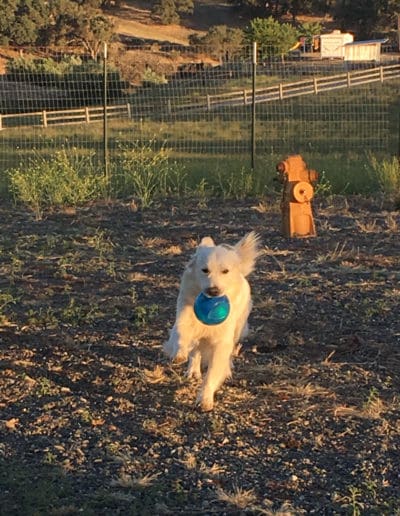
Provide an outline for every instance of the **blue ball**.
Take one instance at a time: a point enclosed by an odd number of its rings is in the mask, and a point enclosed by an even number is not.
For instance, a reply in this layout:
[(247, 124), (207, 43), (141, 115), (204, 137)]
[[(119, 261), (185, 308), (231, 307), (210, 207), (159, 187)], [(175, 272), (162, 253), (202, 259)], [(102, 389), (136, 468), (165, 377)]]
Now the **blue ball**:
[(194, 304), (194, 311), (197, 318), (203, 323), (207, 325), (216, 325), (225, 321), (229, 314), (230, 310), (230, 306), (228, 298), (226, 296), (210, 297), (201, 292), (197, 297)]

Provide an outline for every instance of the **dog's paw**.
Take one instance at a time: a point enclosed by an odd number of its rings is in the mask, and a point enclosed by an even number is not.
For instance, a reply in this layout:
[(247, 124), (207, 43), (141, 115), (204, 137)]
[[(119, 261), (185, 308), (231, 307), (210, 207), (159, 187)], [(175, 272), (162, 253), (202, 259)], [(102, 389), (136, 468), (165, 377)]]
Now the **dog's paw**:
[(163, 343), (163, 351), (166, 356), (171, 359), (174, 357), (174, 344), (169, 340)]
[(208, 412), (213, 410), (214, 404), (213, 400), (211, 399), (205, 399), (200, 402), (200, 408), (202, 412)]
[(204, 396), (200, 394), (197, 399), (196, 403), (199, 407), (202, 412), (207, 412), (212, 411), (214, 406), (214, 402), (213, 397)]
[(202, 376), (201, 371), (196, 370), (193, 368), (189, 367), (186, 373), (186, 377), (189, 379), (193, 379), (197, 381), (200, 380), (201, 380)]
[(174, 354), (175, 355), (171, 357), (174, 363), (179, 364), (186, 362), (188, 359), (188, 353), (181, 350), (179, 350)]

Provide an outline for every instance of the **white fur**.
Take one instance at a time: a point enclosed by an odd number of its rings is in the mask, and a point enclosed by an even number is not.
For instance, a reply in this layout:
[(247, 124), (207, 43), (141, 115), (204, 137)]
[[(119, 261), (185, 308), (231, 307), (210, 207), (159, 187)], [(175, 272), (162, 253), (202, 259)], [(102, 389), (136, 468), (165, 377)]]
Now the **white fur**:
[[(164, 352), (172, 359), (177, 362), (189, 361), (187, 374), (189, 378), (201, 378), (201, 366), (208, 367), (197, 400), (203, 411), (213, 410), (214, 393), (231, 373), (231, 357), (236, 344), (248, 334), (247, 320), (252, 307), (250, 286), (246, 278), (254, 268), (256, 259), (259, 254), (258, 248), (259, 238), (256, 233), (252, 232), (243, 237), (235, 246), (215, 245), (211, 237), (203, 238), (194, 255), (187, 265), (182, 277), (177, 303), (176, 320), (168, 340), (164, 345)], [(201, 291), (206, 292), (210, 288), (217, 288), (220, 295), (226, 295), (230, 303), (230, 312), (226, 320), (218, 325), (205, 325), (196, 318), (193, 307), (195, 299)]]

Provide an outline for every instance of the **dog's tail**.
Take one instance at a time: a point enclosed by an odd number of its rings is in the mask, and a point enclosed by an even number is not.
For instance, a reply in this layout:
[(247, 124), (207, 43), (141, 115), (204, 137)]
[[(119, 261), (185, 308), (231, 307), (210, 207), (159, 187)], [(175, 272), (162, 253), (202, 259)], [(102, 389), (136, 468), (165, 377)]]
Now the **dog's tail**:
[(257, 257), (261, 254), (259, 247), (260, 247), (260, 235), (253, 231), (244, 236), (234, 247), (234, 248), (240, 259), (240, 268), (242, 273), (245, 277), (253, 271)]

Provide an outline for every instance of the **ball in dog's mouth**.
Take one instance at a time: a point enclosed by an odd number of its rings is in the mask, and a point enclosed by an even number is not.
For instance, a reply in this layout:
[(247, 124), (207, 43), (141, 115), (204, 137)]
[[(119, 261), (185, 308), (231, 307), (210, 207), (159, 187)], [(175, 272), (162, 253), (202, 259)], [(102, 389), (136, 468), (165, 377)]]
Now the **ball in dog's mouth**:
[(224, 295), (211, 297), (202, 292), (197, 297), (194, 304), (194, 311), (197, 318), (203, 323), (207, 325), (216, 325), (221, 323), (227, 319), (230, 309), (229, 299)]

